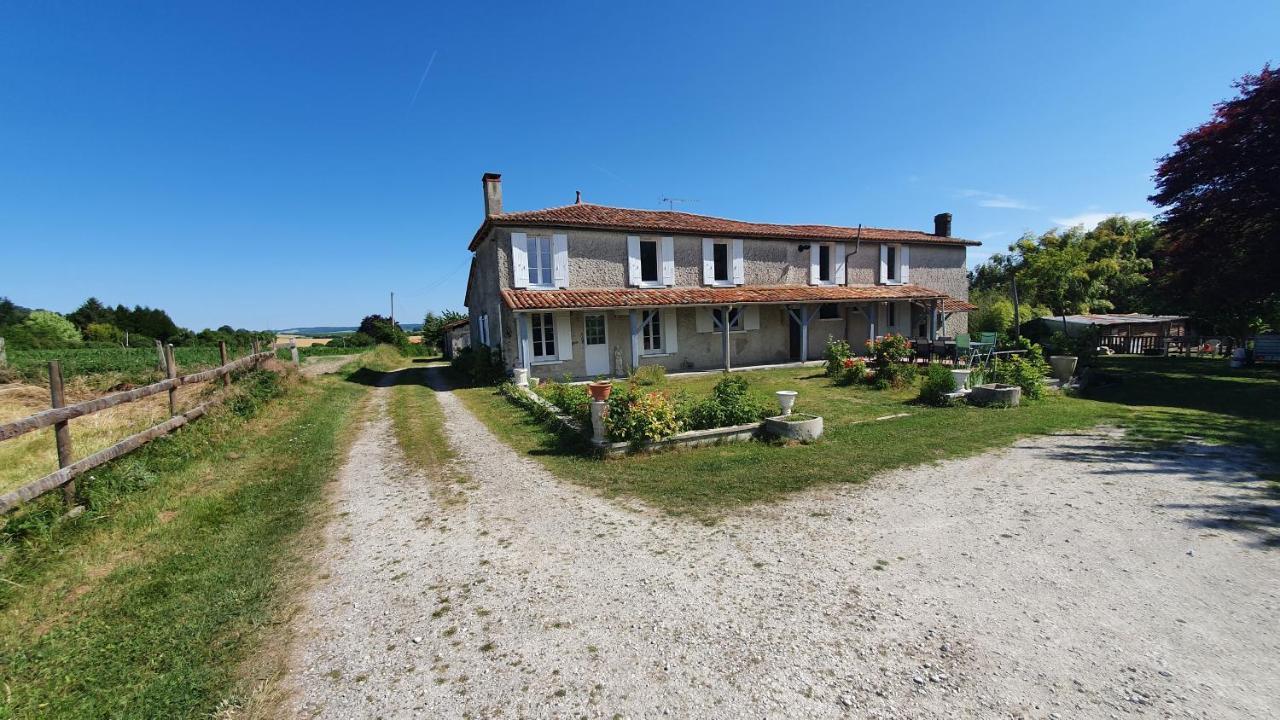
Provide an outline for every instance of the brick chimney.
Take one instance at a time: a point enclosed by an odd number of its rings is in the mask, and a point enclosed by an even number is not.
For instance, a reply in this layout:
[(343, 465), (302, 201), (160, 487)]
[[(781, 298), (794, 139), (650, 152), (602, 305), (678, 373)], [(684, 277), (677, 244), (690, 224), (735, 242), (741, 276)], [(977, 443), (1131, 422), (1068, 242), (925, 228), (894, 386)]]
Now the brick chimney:
[(949, 213), (941, 213), (934, 216), (934, 235), (941, 237), (951, 237), (952, 215)]
[(501, 175), (497, 173), (485, 173), (482, 178), (484, 190), (485, 213), (486, 217), (491, 217), (502, 213), (502, 198)]

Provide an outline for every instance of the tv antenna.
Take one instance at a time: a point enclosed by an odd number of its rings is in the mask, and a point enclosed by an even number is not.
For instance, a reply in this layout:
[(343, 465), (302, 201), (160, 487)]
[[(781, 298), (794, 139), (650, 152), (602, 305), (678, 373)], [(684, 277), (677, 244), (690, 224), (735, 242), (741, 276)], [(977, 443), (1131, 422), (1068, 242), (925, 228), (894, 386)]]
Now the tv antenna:
[(668, 210), (674, 210), (674, 203), (695, 203), (699, 201), (695, 199), (690, 199), (670, 197), (661, 197), (659, 202), (668, 204)]

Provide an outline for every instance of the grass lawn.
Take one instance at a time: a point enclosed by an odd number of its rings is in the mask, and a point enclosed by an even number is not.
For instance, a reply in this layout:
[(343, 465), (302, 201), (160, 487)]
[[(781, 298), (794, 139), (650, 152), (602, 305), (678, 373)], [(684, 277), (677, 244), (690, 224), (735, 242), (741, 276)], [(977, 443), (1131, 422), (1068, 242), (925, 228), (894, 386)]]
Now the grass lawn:
[[(686, 513), (711, 518), (738, 505), (770, 500), (823, 483), (859, 483), (882, 471), (1002, 447), (1023, 436), (1074, 430), (1107, 423), (1129, 427), (1138, 438), (1170, 442), (1193, 432), (1213, 442), (1253, 441), (1274, 457), (1280, 450), (1280, 374), (1273, 370), (1229, 372), (1225, 361), (1173, 358), (1119, 358), (1107, 360), (1105, 368), (1122, 382), (1087, 399), (1055, 395), (1012, 409), (963, 407), (933, 408), (913, 404), (916, 390), (878, 391), (863, 387), (835, 387), (814, 368), (746, 372), (755, 393), (772, 401), (774, 390), (791, 389), (800, 392), (795, 410), (824, 416), (824, 440), (808, 446), (786, 447), (773, 443), (751, 442), (603, 460), (585, 456), (488, 387), (458, 390), (464, 402), (494, 432), (519, 451), (532, 455), (560, 477), (595, 488), (609, 495), (628, 494), (674, 514)], [(718, 379), (716, 375), (666, 380), (659, 388), (705, 394)], [(878, 421), (873, 418), (902, 413), (908, 416)]]
[(237, 708), (255, 709), (283, 666), (283, 649), (266, 642), (265, 632), (283, 623), (313, 516), (322, 508), (324, 486), (340, 463), (358, 402), (367, 392), (361, 385), (330, 376), (297, 385), (247, 420), (228, 409), (204, 419), (95, 472), (95, 487), (121, 491), (97, 497), (85, 515), (0, 544), (0, 669), (5, 685), (0, 701), (0, 718), (93, 718), (110, 717), (205, 718)]

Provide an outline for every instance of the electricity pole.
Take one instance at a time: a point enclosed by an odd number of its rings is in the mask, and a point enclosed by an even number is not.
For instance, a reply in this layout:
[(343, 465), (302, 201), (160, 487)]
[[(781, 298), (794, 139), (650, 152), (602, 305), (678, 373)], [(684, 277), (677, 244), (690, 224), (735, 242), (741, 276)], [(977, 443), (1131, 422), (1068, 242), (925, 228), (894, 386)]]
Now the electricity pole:
[(390, 320), (392, 325), (394, 325), (394, 294), (393, 290), (390, 294)]

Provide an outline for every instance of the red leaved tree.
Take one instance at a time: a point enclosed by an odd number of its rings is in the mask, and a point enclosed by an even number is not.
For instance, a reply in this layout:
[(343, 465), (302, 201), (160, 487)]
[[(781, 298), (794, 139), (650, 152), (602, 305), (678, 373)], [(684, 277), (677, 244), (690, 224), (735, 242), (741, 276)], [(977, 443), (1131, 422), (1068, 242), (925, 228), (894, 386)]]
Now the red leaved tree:
[(1155, 264), (1155, 280), (1171, 310), (1180, 307), (1238, 337), (1269, 320), (1274, 326), (1280, 314), (1280, 73), (1267, 66), (1258, 74), (1245, 76), (1234, 85), (1241, 94), (1216, 106), (1213, 119), (1181, 137), (1174, 152), (1161, 159), (1155, 175), (1156, 192), (1149, 200), (1164, 209), (1161, 219), (1165, 242)]

